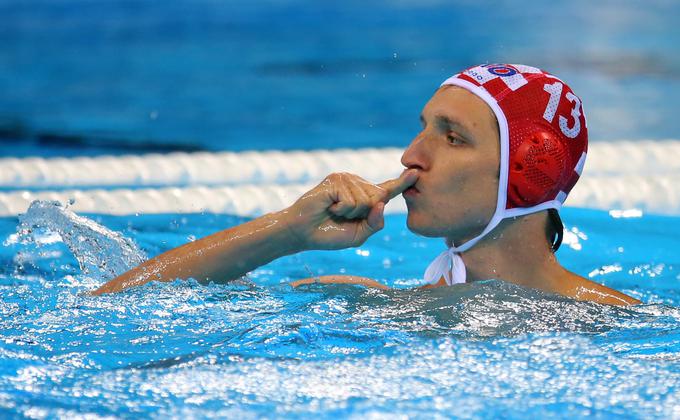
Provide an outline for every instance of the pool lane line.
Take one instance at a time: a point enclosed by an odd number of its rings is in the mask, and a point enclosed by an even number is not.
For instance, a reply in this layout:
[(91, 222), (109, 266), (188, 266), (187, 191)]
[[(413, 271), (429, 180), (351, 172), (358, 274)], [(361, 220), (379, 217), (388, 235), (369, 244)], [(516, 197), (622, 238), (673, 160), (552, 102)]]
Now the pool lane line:
[[(313, 187), (315, 183), (283, 185), (270, 184), (260, 185), (166, 187), (162, 188), (65, 190), (53, 191), (15, 191), (0, 193), (0, 216), (13, 216), (25, 212), (32, 200), (54, 200), (65, 204), (73, 200), (71, 208), (78, 213), (92, 213), (118, 215), (164, 213), (196, 213), (205, 212), (246, 216), (256, 216), (281, 209), (291, 204), (306, 191)], [(680, 215), (680, 178), (676, 174), (644, 176), (635, 175), (615, 176), (597, 176), (583, 177), (574, 188), (566, 202), (565, 206), (606, 210), (639, 210), (644, 213), (667, 215)], [(386, 213), (403, 213), (407, 210), (402, 198), (398, 197), (387, 205)]]
[[(201, 185), (212, 186), (232, 186), (252, 184), (277, 184), (282, 185), (315, 182), (332, 172), (352, 172), (376, 182), (396, 176), (402, 170), (400, 159), (403, 148), (365, 148), (309, 151), (296, 151), (206, 152), (63, 158), (0, 158), (0, 189), (28, 189), (101, 188), (180, 187)], [(642, 140), (634, 141), (590, 142), (583, 178), (604, 175), (680, 175), (680, 140)]]

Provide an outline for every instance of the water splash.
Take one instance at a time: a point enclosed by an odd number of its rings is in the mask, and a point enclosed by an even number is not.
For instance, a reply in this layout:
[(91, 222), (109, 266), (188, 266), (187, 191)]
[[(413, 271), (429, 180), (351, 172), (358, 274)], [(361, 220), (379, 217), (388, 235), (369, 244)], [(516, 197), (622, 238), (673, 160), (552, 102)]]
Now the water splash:
[(90, 219), (76, 214), (56, 201), (41, 201), (35, 200), (29, 207), (26, 213), (19, 216), (19, 224), (17, 230), (17, 234), (10, 237), (7, 242), (33, 243), (39, 246), (51, 244), (61, 239), (73, 254), (77, 261), (83, 274), (102, 280), (109, 279), (121, 274), (138, 265), (146, 259), (145, 255), (132, 240), (97, 223)]

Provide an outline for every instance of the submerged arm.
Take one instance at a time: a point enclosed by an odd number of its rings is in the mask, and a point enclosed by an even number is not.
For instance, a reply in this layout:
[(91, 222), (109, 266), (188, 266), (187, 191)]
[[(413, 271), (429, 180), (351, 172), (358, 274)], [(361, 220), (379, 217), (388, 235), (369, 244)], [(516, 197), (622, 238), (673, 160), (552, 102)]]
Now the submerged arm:
[[(291, 286), (296, 287), (303, 285), (314, 284), (349, 284), (381, 289), (385, 290), (390, 288), (385, 285), (376, 281), (376, 280), (364, 277), (348, 275), (326, 275), (315, 277), (302, 279), (290, 283)], [(431, 284), (427, 284), (418, 288), (418, 289), (423, 290), (447, 286), (446, 280), (442, 277), (439, 282)]]
[(347, 284), (358, 285), (386, 290), (388, 287), (372, 279), (358, 276), (346, 275), (326, 275), (317, 277), (301, 279), (290, 283), (291, 286), (296, 287), (303, 285), (314, 284)]

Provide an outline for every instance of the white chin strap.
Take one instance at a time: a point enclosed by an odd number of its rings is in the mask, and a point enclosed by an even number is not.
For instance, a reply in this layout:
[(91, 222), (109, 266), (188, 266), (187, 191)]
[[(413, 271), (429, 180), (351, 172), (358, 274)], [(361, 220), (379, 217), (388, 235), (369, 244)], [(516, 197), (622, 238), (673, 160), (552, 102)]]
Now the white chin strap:
[(425, 281), (429, 284), (437, 284), (443, 276), (448, 286), (458, 283), (466, 283), (466, 270), (465, 265), (459, 253), (455, 252), (454, 248), (449, 248), (441, 253), (427, 268), (424, 275)]

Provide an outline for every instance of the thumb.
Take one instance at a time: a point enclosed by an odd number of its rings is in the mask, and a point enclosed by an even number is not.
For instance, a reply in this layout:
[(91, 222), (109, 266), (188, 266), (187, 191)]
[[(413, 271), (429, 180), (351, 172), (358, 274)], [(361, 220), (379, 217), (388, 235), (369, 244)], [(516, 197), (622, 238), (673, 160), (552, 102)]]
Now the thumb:
[(354, 247), (364, 243), (369, 237), (384, 227), (384, 218), (383, 214), (385, 203), (379, 202), (372, 207), (369, 214), (366, 219), (361, 220), (358, 224), (357, 229), (357, 234), (354, 239)]
[(373, 233), (374, 233), (380, 230), (384, 227), (384, 214), (385, 202), (378, 202), (370, 211), (366, 220), (368, 229)]
[(386, 181), (378, 185), (387, 191), (387, 195), (383, 201), (386, 203), (416, 183), (418, 179), (418, 171), (414, 169), (407, 169), (397, 178)]

